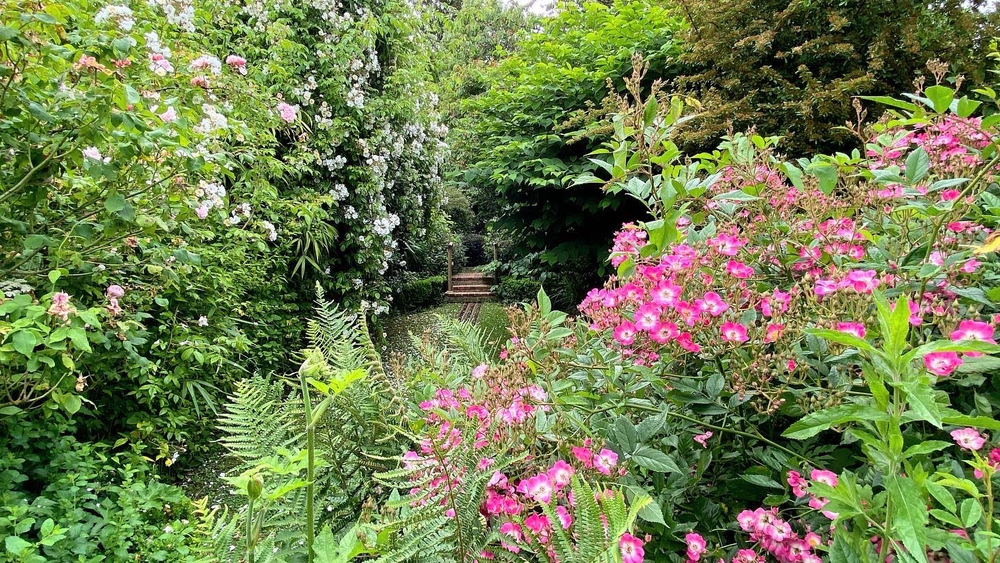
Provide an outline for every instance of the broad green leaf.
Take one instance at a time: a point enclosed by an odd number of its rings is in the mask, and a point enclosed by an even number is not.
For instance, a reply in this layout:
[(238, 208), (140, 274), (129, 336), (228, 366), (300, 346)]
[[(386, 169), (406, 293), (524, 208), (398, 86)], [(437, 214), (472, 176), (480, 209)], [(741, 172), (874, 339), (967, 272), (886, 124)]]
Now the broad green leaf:
[(79, 396), (71, 394), (65, 396), (62, 405), (70, 414), (74, 414), (78, 412), (82, 406), (82, 402)]
[(924, 455), (949, 448), (954, 445), (950, 442), (935, 440), (929, 440), (912, 446), (905, 451), (903, 455), (907, 458), (919, 455)]
[(908, 183), (912, 185), (918, 183), (926, 177), (930, 168), (930, 161), (929, 156), (923, 147), (920, 147), (910, 152), (905, 161), (905, 173)]
[(546, 315), (551, 311), (551, 301), (545, 292), (543, 287), (540, 287), (537, 296), (537, 301), (541, 314)]
[(896, 108), (912, 112), (918, 110), (918, 106), (912, 103), (885, 96), (860, 96), (861, 99), (874, 102)]
[(921, 380), (910, 380), (902, 383), (901, 386), (905, 392), (911, 411), (921, 420), (929, 422), (937, 428), (942, 428), (942, 414), (939, 406), (934, 399), (932, 388)]
[(935, 500), (949, 511), (954, 513), (957, 509), (956, 501), (951, 493), (946, 488), (935, 482), (928, 480), (925, 484), (928, 491)]
[(816, 435), (832, 427), (850, 422), (877, 422), (889, 420), (889, 415), (884, 412), (876, 410), (870, 406), (857, 404), (849, 404), (826, 409), (809, 414), (791, 425), (782, 435), (787, 438), (802, 440)]
[(23, 329), (13, 333), (11, 339), (14, 349), (18, 352), (26, 356), (30, 357), (38, 341), (36, 336), (33, 331)]
[(634, 462), (640, 466), (655, 472), (661, 473), (665, 473), (669, 472), (683, 474), (673, 459), (663, 452), (649, 447), (642, 447), (633, 454), (631, 458)]
[(820, 164), (818, 165), (812, 165), (807, 171), (819, 179), (819, 188), (824, 194), (828, 195), (832, 194), (837, 185), (838, 177), (838, 171), (836, 166), (829, 164)]
[(34, 546), (33, 544), (17, 536), (7, 536), (5, 539), (5, 548), (8, 553), (15, 556), (19, 556), (25, 553)]
[(935, 85), (927, 88), (924, 93), (927, 99), (931, 101), (933, 108), (936, 113), (943, 113), (948, 110), (954, 98), (954, 89), (939, 85)]
[(976, 499), (968, 498), (963, 501), (961, 507), (961, 519), (965, 528), (970, 529), (974, 528), (980, 520), (982, 516), (982, 508)]
[(812, 328), (805, 331), (808, 334), (861, 350), (870, 354), (874, 354), (876, 350), (872, 345), (865, 340), (844, 332), (831, 329), (818, 329)]
[(125, 198), (119, 193), (115, 193), (108, 198), (105, 202), (105, 207), (109, 212), (116, 213), (124, 209), (126, 205)]
[(773, 479), (765, 475), (751, 474), (742, 474), (741, 479), (749, 483), (766, 488), (771, 488), (780, 490), (784, 490), (784, 486)]
[(903, 477), (896, 475), (886, 475), (885, 480), (885, 485), (892, 503), (892, 517), (891, 532), (902, 541), (911, 557), (922, 563), (926, 563), (925, 545), (926, 541), (926, 527), (928, 519), (928, 512), (926, 504), (914, 482), (908, 477)]
[(614, 432), (615, 439), (625, 452), (634, 452), (638, 444), (638, 433), (636, 427), (626, 416), (619, 416), (615, 423)]
[(848, 534), (839, 526), (834, 533), (834, 541), (829, 552), (829, 559), (830, 563), (863, 563), (868, 558), (863, 554), (851, 543)]

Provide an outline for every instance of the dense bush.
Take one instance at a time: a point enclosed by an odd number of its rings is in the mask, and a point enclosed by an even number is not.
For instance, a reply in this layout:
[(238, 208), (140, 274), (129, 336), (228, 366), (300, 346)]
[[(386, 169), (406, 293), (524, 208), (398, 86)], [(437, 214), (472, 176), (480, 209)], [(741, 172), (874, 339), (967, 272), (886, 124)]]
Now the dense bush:
[(522, 303), (530, 301), (534, 298), (541, 286), (540, 282), (531, 278), (501, 277), (496, 289), (496, 293), (499, 299), (508, 303)]
[(378, 314), (388, 310), (387, 272), (405, 269), (408, 255), (422, 268), (441, 270), (447, 227), (439, 208), (443, 126), (436, 121), (434, 95), (424, 88), (428, 60), (396, 46), (413, 41), (406, 26), (417, 25), (410, 8), (392, 3), (323, 20), (324, 6), (259, 3), (245, 7), (143, 3), (132, 8), (81, 1), (48, 6), (7, 5), (3, 14), (3, 144), (11, 156), (0, 167), (4, 188), (0, 200), (4, 246), (0, 272), (13, 280), (0, 322), (4, 337), (0, 358), (6, 368), (32, 379), (3, 403), (12, 412), (54, 402), (71, 412), (101, 413), (80, 425), (95, 438), (121, 435), (153, 446), (158, 458), (188, 447), (194, 422), (208, 414), (237, 373), (286, 367), (286, 349), (301, 342), (314, 279), (355, 305), (363, 300)]
[(438, 304), (443, 300), (444, 293), (447, 288), (447, 281), (445, 276), (430, 276), (432, 277), (418, 279), (405, 282), (400, 286), (396, 294), (395, 302), (401, 310), (414, 310)]

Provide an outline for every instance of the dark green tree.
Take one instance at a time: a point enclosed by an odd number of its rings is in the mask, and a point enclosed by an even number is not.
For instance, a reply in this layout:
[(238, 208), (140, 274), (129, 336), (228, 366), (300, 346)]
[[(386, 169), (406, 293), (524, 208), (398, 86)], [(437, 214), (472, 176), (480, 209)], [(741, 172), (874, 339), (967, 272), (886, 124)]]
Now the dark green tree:
[(683, 136), (689, 149), (711, 149), (730, 126), (739, 131), (753, 125), (760, 134), (787, 136), (782, 146), (791, 153), (843, 149), (853, 141), (848, 133), (833, 129), (856, 117), (850, 97), (860, 95), (887, 95), (912, 89), (912, 83), (931, 58), (950, 63), (952, 72), (975, 82), (984, 78), (989, 40), (997, 33), (998, 14), (982, 9), (985, 1), (853, 0), (679, 0), (680, 9), (691, 24), (684, 38), (688, 46), (683, 57), (685, 69), (676, 86), (700, 99), (706, 105), (701, 117)]

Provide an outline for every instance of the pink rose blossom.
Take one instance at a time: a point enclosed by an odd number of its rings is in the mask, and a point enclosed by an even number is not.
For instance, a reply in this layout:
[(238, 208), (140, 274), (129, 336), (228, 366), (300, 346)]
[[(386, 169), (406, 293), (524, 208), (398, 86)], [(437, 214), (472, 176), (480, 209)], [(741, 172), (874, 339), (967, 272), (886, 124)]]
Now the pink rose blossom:
[(700, 534), (692, 532), (685, 535), (685, 541), (687, 545), (686, 555), (690, 561), (698, 561), (702, 554), (706, 553), (706, 543), (704, 539)]
[(955, 443), (963, 449), (973, 451), (979, 450), (985, 445), (986, 441), (984, 437), (976, 430), (972, 428), (965, 428), (954, 430), (950, 433)]
[(606, 449), (602, 449), (594, 458), (594, 467), (601, 473), (605, 475), (611, 475), (611, 469), (617, 465), (618, 459), (618, 454), (612, 450)]
[(298, 107), (282, 102), (277, 105), (277, 110), (281, 119), (288, 123), (292, 123), (297, 119)]
[(925, 355), (923, 359), (926, 369), (933, 374), (940, 376), (948, 376), (958, 368), (963, 363), (956, 352), (943, 351), (945, 352), (932, 352)]
[(644, 559), (643, 541), (627, 532), (619, 538), (619, 549), (622, 559), (622, 563), (642, 563)]
[(836, 325), (836, 331), (843, 332), (852, 335), (860, 339), (864, 339), (866, 332), (866, 328), (862, 323), (852, 322), (838, 322)]

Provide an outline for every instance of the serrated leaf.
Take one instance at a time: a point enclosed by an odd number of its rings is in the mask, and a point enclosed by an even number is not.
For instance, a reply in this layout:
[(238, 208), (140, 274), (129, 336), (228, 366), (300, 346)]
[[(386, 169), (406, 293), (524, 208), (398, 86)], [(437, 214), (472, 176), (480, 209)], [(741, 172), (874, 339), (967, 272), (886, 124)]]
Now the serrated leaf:
[(908, 477), (901, 477), (897, 475), (886, 475), (885, 480), (885, 485), (892, 503), (893, 513), (891, 529), (907, 549), (909, 555), (921, 563), (927, 563), (925, 548), (926, 540), (926, 527), (928, 519), (928, 512), (927, 507), (915, 483)]
[(631, 458), (637, 465), (658, 473), (667, 473), (667, 472), (684, 474), (673, 460), (663, 452), (649, 447), (643, 447), (632, 454)]
[(889, 420), (889, 415), (884, 412), (876, 410), (866, 405), (850, 404), (826, 409), (809, 414), (793, 424), (783, 432), (782, 436), (793, 439), (805, 439), (816, 435), (825, 430), (838, 425), (857, 421), (876, 422)]

